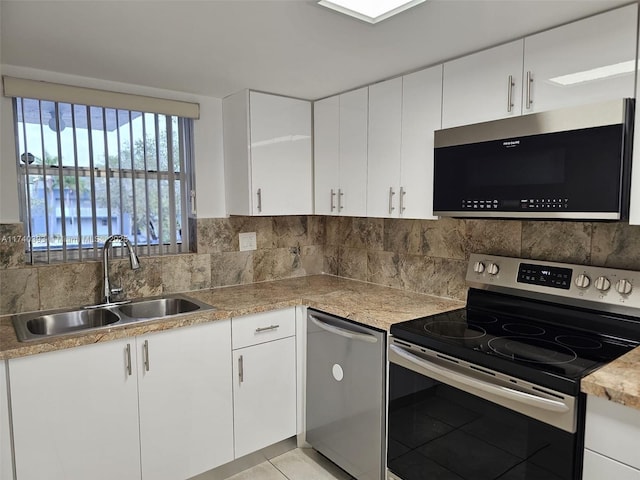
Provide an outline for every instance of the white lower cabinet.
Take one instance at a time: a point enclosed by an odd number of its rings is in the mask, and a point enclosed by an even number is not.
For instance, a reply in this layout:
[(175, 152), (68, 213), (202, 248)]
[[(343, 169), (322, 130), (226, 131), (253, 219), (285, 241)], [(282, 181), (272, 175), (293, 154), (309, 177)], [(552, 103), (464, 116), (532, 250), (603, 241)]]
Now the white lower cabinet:
[(25, 357), (9, 361), (17, 479), (22, 480), (141, 480), (183, 480), (233, 460), (233, 446), (230, 320), (225, 320), (141, 336)]
[[(241, 344), (245, 345), (246, 333), (249, 328), (255, 333), (254, 344), (234, 349), (233, 354), (234, 439), (235, 457), (238, 458), (293, 436), (297, 434), (296, 365), (295, 308), (282, 310), (232, 319), (234, 346), (236, 346), (236, 338), (242, 338)], [(290, 336), (279, 337), (279, 333)]]
[(0, 480), (13, 480), (13, 472), (12, 451), (10, 434), (9, 411), (9, 402), (7, 386), (6, 363), (3, 359), (0, 362)]
[(585, 434), (585, 451), (583, 467), (583, 480), (600, 480), (604, 479), (627, 480), (640, 480), (640, 459), (638, 455), (640, 447), (640, 410), (630, 408), (602, 398), (588, 395)]
[(135, 339), (124, 339), (9, 360), (12, 414), (17, 480), (140, 480), (140, 449), (138, 419), (138, 396), (135, 363)]
[(136, 338), (139, 393), (140, 445), (143, 480), (175, 480), (186, 479), (233, 460), (233, 430), (231, 372), (231, 341), (230, 320), (225, 320), (145, 335)]

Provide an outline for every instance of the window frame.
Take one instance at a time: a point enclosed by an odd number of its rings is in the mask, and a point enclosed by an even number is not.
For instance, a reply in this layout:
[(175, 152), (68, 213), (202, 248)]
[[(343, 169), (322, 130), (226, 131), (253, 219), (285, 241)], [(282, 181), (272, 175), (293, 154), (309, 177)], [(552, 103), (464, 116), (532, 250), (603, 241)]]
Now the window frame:
[[(116, 180), (119, 187), (120, 201), (118, 210), (121, 229), (125, 220), (123, 206), (122, 179), (131, 179), (133, 195), (133, 210), (131, 224), (135, 230), (128, 235), (138, 254), (150, 256), (189, 252), (189, 220), (192, 215), (194, 198), (193, 119), (164, 113), (144, 112), (60, 101), (14, 96), (13, 105), (20, 214), (25, 230), (26, 262), (31, 264), (91, 260), (99, 260), (104, 242), (109, 235), (123, 233), (112, 227), (113, 210), (111, 199), (111, 182)], [(43, 101), (55, 103), (55, 118), (59, 118), (60, 103), (71, 108), (73, 136), (73, 165), (54, 166), (45, 164)], [(49, 224), (50, 211), (47, 198), (49, 193), (44, 193), (46, 236), (46, 247), (34, 246), (30, 176), (42, 176), (43, 186), (49, 178), (58, 180), (58, 200), (60, 208), (61, 245), (52, 245), (53, 232)], [(30, 146), (27, 142), (26, 121), (24, 108), (25, 100), (37, 101), (40, 114), (41, 145), (34, 147), (42, 153), (42, 165), (29, 165)], [(77, 126), (75, 119), (76, 108), (86, 109), (89, 166), (78, 166)], [(65, 204), (60, 187), (70, 176), (75, 184), (75, 203), (69, 210), (75, 210), (79, 224), (72, 236), (67, 235), (66, 224), (74, 215), (65, 216)], [(80, 178), (89, 178), (91, 200), (91, 233), (85, 233), (80, 221), (88, 218), (80, 205)], [(109, 164), (110, 154), (107, 139), (107, 111), (115, 111), (117, 126), (117, 166)], [(158, 215), (159, 241), (155, 244), (150, 237), (149, 182), (157, 186), (158, 208), (154, 213)], [(130, 168), (122, 168), (120, 129), (128, 127), (118, 124), (121, 112), (128, 114)], [(96, 201), (97, 179), (103, 179), (106, 192), (106, 210), (107, 234), (98, 234), (98, 224), (104, 220), (98, 213)], [(152, 116), (153, 139), (155, 143), (155, 165), (147, 165), (147, 116)], [(95, 134), (104, 135), (103, 150), (105, 161), (103, 166), (95, 166), (92, 139)], [(165, 119), (167, 170), (160, 170), (160, 122)], [(137, 215), (135, 204), (136, 183), (143, 180), (145, 185), (141, 194), (145, 196), (145, 213)], [(135, 168), (134, 155), (135, 143), (142, 138), (144, 168)], [(133, 135), (132, 112), (142, 117), (142, 136), (138, 138)], [(181, 219), (169, 228), (169, 241), (163, 241), (162, 221), (165, 217), (171, 219)], [(101, 109), (103, 123), (94, 130), (91, 124), (91, 111), (96, 108)], [(145, 243), (138, 241), (138, 217), (143, 217), (146, 227)], [(59, 128), (56, 134), (58, 164), (63, 164)], [(124, 248), (115, 249), (116, 256), (125, 256)], [(160, 200), (161, 191), (169, 196), (167, 201)], [(174, 152), (174, 136), (179, 150)], [(22, 153), (20, 143), (21, 134), (24, 144)], [(74, 237), (77, 243), (67, 243)], [(22, 109), (19, 116), (18, 103)], [(58, 218), (54, 210), (56, 225)], [(179, 185), (179, 195), (175, 194)]]

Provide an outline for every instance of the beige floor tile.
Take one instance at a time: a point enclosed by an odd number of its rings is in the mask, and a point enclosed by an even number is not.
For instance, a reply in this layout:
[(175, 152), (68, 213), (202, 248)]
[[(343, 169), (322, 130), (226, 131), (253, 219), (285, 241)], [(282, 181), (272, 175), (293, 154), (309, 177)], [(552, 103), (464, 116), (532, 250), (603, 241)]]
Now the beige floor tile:
[(314, 449), (295, 449), (277, 457), (271, 459), (271, 463), (290, 480), (347, 480), (351, 478), (348, 474), (313, 450)]
[(287, 480), (287, 478), (271, 464), (266, 461), (254, 467), (239, 473), (227, 479), (228, 480)]

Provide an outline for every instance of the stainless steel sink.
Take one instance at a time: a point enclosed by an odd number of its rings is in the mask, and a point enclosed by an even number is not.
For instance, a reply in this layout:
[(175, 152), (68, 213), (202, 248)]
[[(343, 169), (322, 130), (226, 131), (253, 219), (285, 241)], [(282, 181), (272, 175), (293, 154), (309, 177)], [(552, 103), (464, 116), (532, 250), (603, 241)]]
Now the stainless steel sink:
[(117, 307), (117, 310), (129, 317), (137, 319), (142, 319), (157, 318), (191, 312), (198, 310), (201, 308), (197, 303), (183, 298), (157, 298), (159, 299), (146, 300), (128, 304)]
[(47, 338), (93, 331), (166, 318), (176, 315), (192, 312), (210, 310), (214, 307), (182, 295), (170, 295), (156, 298), (151, 298), (116, 304), (96, 305), (78, 309), (44, 311), (13, 315), (12, 320), (19, 341), (23, 342), (46, 339)]
[[(111, 325), (121, 320), (120, 316), (116, 313), (107, 309), (97, 309), (87, 310), (83, 309), (81, 310), (67, 311), (45, 314), (39, 313), (30, 315), (25, 317), (19, 316), (14, 317), (14, 326), (20, 340), (33, 339), (32, 337), (52, 336), (63, 335), (76, 332), (96, 329)], [(17, 318), (23, 321), (16, 321)]]

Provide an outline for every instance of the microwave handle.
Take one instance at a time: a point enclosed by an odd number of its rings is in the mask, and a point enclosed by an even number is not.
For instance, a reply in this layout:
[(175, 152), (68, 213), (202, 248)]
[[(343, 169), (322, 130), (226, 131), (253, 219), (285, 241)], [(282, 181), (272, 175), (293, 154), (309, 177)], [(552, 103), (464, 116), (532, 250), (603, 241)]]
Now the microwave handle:
[(446, 378), (452, 386), (465, 386), (470, 387), (507, 399), (515, 401), (546, 410), (563, 413), (569, 411), (569, 407), (561, 402), (540, 397), (534, 395), (469, 377), (454, 371), (431, 363), (395, 345), (390, 345), (390, 349), (396, 354), (423, 370)]

